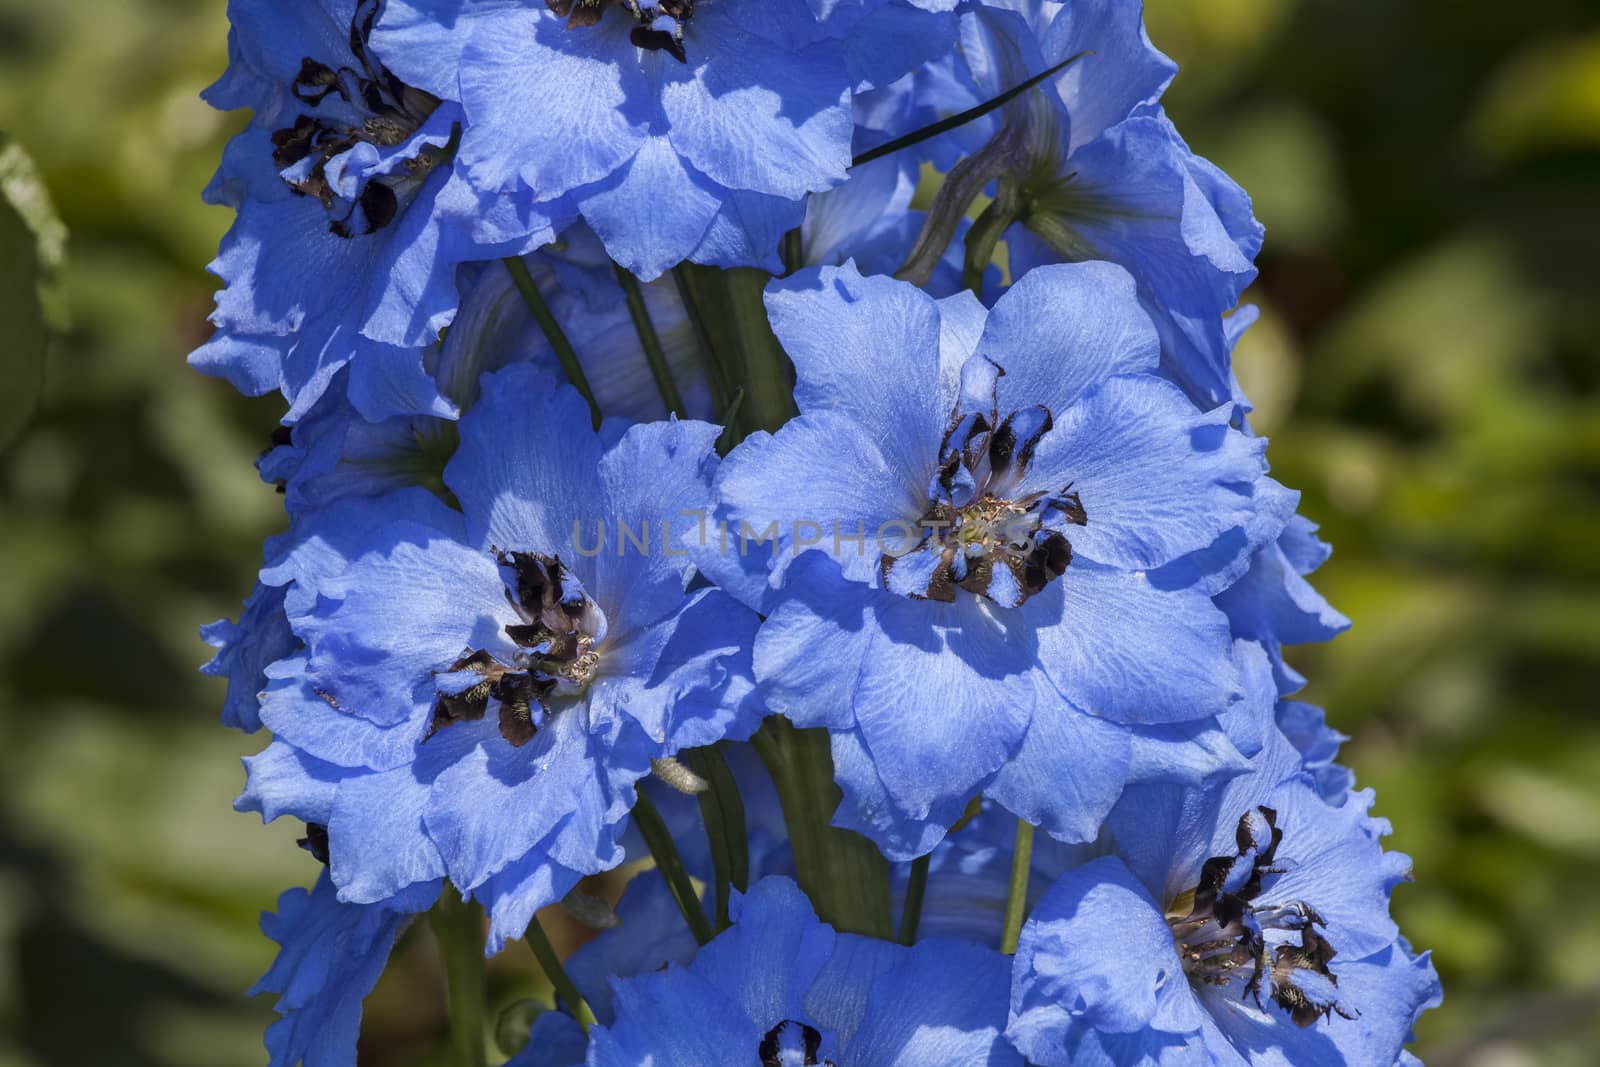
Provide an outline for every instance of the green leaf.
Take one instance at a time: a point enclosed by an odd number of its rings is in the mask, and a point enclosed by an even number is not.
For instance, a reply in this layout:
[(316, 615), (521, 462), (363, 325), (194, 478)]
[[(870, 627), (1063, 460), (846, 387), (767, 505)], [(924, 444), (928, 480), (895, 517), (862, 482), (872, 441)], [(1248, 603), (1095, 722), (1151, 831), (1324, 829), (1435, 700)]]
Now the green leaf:
[(33, 159), (9, 136), (0, 131), (0, 200), (8, 202), (32, 233), (39, 264), (44, 272), (53, 273), (61, 267), (65, 258), (67, 231), (56, 210), (54, 203)]
[(47, 333), (38, 291), (38, 258), (35, 235), (5, 197), (0, 197), (0, 332), (0, 385), (4, 385), (0, 401), (0, 450), (10, 446), (35, 410), (43, 386)]

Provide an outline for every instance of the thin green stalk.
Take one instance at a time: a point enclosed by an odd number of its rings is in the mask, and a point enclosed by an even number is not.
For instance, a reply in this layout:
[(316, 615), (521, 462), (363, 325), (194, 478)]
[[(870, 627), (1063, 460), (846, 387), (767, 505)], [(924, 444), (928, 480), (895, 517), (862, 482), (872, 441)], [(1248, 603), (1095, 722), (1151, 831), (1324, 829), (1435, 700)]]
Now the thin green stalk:
[(714, 934), (689, 876), (666, 825), (659, 812), (644, 791), (639, 789), (633, 813), (635, 822), (659, 870), (665, 879), (697, 942), (704, 944), (710, 941)]
[(899, 935), (900, 942), (908, 947), (915, 944), (925, 897), (931, 863), (931, 853), (918, 857), (913, 861), (908, 879)]
[(741, 399), (735, 379), (715, 342), (702, 305), (702, 298), (690, 273), (692, 266), (686, 262), (673, 268), (672, 275), (687, 316), (705, 362), (714, 408), (736, 443), (743, 435), (735, 429), (737, 405)]
[(564, 1003), (572, 1016), (586, 1033), (597, 1019), (567, 972), (536, 915), (529, 925), (525, 938), (544, 972), (551, 982), (560, 1001)]
[(690, 768), (709, 785), (698, 798), (710, 845), (714, 871), (717, 924), (719, 931), (730, 926), (731, 890), (747, 891), (749, 879), (749, 854), (744, 807), (737, 783), (721, 752), (713, 746), (689, 751), (686, 755)]
[(736, 426), (745, 396), (744, 390), (740, 388), (735, 391), (731, 401), (722, 411), (724, 429), (717, 439), (715, 447), (718, 455), (725, 455), (744, 435), (736, 431)]
[(872, 149), (853, 159), (852, 168), (859, 167), (878, 159), (964, 125), (998, 108), (1047, 79), (1055, 75), (1080, 58), (1091, 53), (1086, 50), (1068, 58), (993, 98), (965, 111), (936, 122)]
[(550, 343), (565, 374), (589, 405), (594, 427), (598, 429), (602, 419), (601, 411), (575, 352), (559, 323), (545, 301), (525, 263), (519, 257), (507, 257), (503, 261), (515, 285), (534, 318)]
[(797, 413), (793, 398), (794, 371), (788, 357), (771, 329), (764, 301), (765, 288), (771, 276), (760, 270), (741, 268), (718, 272), (724, 289), (728, 315), (737, 348), (744, 361), (744, 384), (747, 394), (746, 406), (750, 428), (773, 431)]
[[(903, 907), (899, 940), (908, 946), (915, 944), (930, 871), (931, 852), (914, 860), (908, 876), (907, 890)], [(946, 832), (946, 840), (960, 831), (982, 810), (982, 796), (975, 796), (969, 803), (962, 815)]]
[(804, 264), (804, 237), (802, 227), (798, 226), (785, 234), (782, 247), (782, 255), (786, 274), (791, 274), (800, 269)]
[(842, 795), (834, 780), (829, 738), (826, 730), (799, 730), (780, 716), (770, 716), (752, 740), (775, 782), (785, 817), (799, 882), (821, 918), (839, 930), (892, 940), (894, 936), (888, 863), (870, 841), (852, 832), (832, 826), (831, 819)]
[(1017, 827), (1001, 946), (1002, 953), (1010, 955), (1016, 952), (1024, 917), (1031, 867), (1031, 857), (1035, 826), (1019, 818)]
[(458, 1067), (484, 1067), (486, 1060), (486, 985), (484, 967), (484, 943), (482, 910), (476, 902), (462, 900), (453, 888), (447, 886), (443, 895), (430, 913), (430, 922), (437, 938), (446, 976), (448, 1010), (454, 1058)]
[(658, 390), (668, 410), (680, 418), (687, 418), (687, 411), (674, 381), (659, 338), (654, 326), (639, 281), (626, 269), (614, 264), (614, 271), (621, 286), (650, 370)]

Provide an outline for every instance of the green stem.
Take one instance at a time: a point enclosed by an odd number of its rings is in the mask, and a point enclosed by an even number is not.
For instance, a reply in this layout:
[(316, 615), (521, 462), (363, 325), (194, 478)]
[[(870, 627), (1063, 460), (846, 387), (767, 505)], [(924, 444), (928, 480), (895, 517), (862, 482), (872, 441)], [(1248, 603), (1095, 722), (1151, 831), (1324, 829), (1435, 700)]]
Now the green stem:
[(900, 942), (907, 946), (913, 945), (916, 941), (930, 871), (931, 857), (930, 853), (914, 859), (908, 879), (899, 935)]
[(1002, 953), (1010, 955), (1016, 952), (1024, 917), (1031, 870), (1031, 857), (1035, 826), (1019, 818), (1017, 827), (1001, 946)]
[(804, 240), (803, 229), (800, 225), (785, 234), (782, 247), (782, 255), (786, 274), (791, 274), (800, 269), (804, 264)]
[(614, 271), (621, 286), (650, 370), (658, 390), (669, 411), (681, 418), (687, 418), (686, 408), (674, 381), (659, 338), (654, 326), (638, 280), (624, 268), (614, 264)]
[(691, 273), (695, 268), (686, 261), (673, 268), (672, 275), (685, 311), (705, 362), (714, 407), (735, 442), (743, 436), (735, 427), (738, 403), (742, 400), (734, 376), (713, 336), (702, 305), (704, 299)]
[(551, 982), (560, 1001), (564, 1003), (572, 1016), (586, 1033), (597, 1021), (590, 1007), (568, 974), (536, 915), (529, 925), (525, 938), (544, 972)]
[(557, 320), (544, 299), (525, 263), (518, 257), (507, 257), (503, 261), (515, 285), (555, 353), (564, 372), (589, 405), (594, 426), (597, 430), (602, 420), (601, 411), (574, 350)]
[(698, 798), (710, 845), (714, 871), (717, 924), (719, 930), (726, 929), (730, 924), (731, 890), (747, 891), (749, 879), (749, 853), (744, 808), (737, 784), (721, 752), (713, 746), (689, 751), (686, 755), (690, 768), (708, 783), (708, 787)]
[(839, 930), (891, 940), (894, 936), (888, 864), (874, 845), (864, 837), (830, 824), (842, 794), (834, 781), (829, 736), (825, 730), (799, 730), (779, 715), (768, 718), (753, 740), (777, 787), (789, 835), (799, 882), (821, 918)]
[(744, 363), (744, 385), (747, 393), (746, 408), (751, 428), (774, 431), (797, 413), (793, 398), (794, 373), (792, 365), (771, 329), (764, 301), (765, 288), (771, 276), (759, 270), (742, 268), (720, 272), (735, 343)]
[[(929, 853), (910, 862), (910, 875), (906, 879), (906, 906), (901, 911), (901, 945), (917, 944), (917, 926), (922, 925), (922, 902), (928, 891), (928, 867), (933, 859), (933, 853)], [(973, 797), (966, 805), (966, 809), (944, 834), (947, 840), (975, 818), (984, 807), (984, 797)]]
[[(903, 907), (899, 941), (908, 946), (915, 944), (926, 892), (931, 862), (931, 852), (914, 860), (908, 876), (907, 890)], [(974, 796), (961, 816), (947, 831), (946, 839), (963, 829), (982, 809), (982, 796)]]
[(633, 810), (634, 820), (659, 870), (666, 881), (697, 942), (704, 945), (715, 935), (665, 822), (642, 788), (637, 791), (637, 801)]
[(430, 913), (430, 922), (437, 938), (446, 975), (447, 997), (452, 1043), (458, 1067), (482, 1067), (486, 1062), (486, 992), (482, 910), (476, 902), (462, 900), (452, 887), (447, 886), (443, 895)]

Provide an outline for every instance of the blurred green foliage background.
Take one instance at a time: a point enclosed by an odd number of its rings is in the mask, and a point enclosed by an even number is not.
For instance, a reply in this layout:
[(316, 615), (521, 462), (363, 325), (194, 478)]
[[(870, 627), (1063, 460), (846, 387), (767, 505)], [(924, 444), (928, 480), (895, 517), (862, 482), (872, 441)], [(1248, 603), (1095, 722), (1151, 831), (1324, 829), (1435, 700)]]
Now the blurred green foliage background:
[[(1600, 279), (1600, 37), (1590, 0), (1527, 0), (1515, 5), (1417, 0), (1149, 0), (1151, 35), (1185, 67), (1167, 102), (1185, 135), (1250, 189), (1269, 234), (1253, 299), (1266, 312), (1237, 357), (1281, 479), (1306, 491), (1304, 507), (1337, 548), (1317, 583), (1356, 624), (1338, 642), (1295, 655), (1334, 724), (1353, 736), (1345, 752), (1416, 863), (1417, 884), (1398, 891), (1395, 910), (1414, 944), (1434, 948), (1448, 998), (1422, 1025), (1420, 1052), (1434, 1065), (1592, 1064), (1600, 1038)], [(185, 369), (182, 356), (204, 337), (212, 283), (202, 269), (230, 219), (198, 195), (238, 119), (209, 112), (196, 95), (226, 62), (223, 0), (0, 0), (0, 126), (36, 160), (68, 235), (48, 234), (46, 304), (55, 335), (39, 411), (0, 464), (0, 1066), (230, 1067), (257, 1063), (271, 1004), (242, 996), (272, 955), (255, 922), (283, 888), (315, 877), (290, 825), (263, 828), (229, 808), (243, 778), (236, 759), (262, 743), (218, 728), (221, 683), (194, 673), (206, 656), (194, 627), (237, 609), (281, 504), (250, 467), (280, 412), (276, 397), (250, 401)], [(430, 936), (415, 931), (369, 1005), (364, 1065), (440, 1063), (444, 1003)], [(497, 992), (507, 997), (529, 981), (530, 961), (513, 954), (496, 962)], [(0, 405), (26, 402), (28, 386), (9, 381)]]

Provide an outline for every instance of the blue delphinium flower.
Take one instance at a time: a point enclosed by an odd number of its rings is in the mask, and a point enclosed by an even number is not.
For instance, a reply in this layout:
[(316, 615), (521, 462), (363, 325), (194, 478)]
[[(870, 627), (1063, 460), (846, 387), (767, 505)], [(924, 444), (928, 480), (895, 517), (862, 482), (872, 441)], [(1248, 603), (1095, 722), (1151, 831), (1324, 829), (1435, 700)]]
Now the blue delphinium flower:
[(756, 641), (756, 668), (771, 707), (802, 726), (828, 726), (847, 804), (840, 814), (900, 857), (928, 851), (976, 790), (1070, 840), (1091, 837), (1128, 778), (1135, 732), (1225, 716), (1246, 695), (1225, 618), (1190, 574), (1170, 584), (1155, 579), (1169, 563), (1203, 559), (1205, 549), (1241, 530), (1268, 540), (1278, 531), (1258, 521), (1255, 491), (1262, 477), (1261, 443), (1230, 429), (1227, 408), (1201, 413), (1174, 387), (1156, 376), (1159, 342), (1124, 270), (1099, 263), (1036, 268), (987, 312), (968, 294), (939, 302), (905, 283), (862, 277), (851, 267), (805, 271), (768, 291), (773, 326), (796, 365), (799, 416), (774, 435), (756, 434), (730, 453), (717, 483), (730, 553), (758, 551), (769, 564), (768, 585), (727, 583), (770, 614)]
[[(819, 922), (802, 892), (788, 879), (767, 878), (736, 902), (736, 922), (685, 964), (630, 973), (612, 980), (611, 1018), (590, 1031), (586, 1061), (581, 1033), (560, 1015), (537, 1028), (528, 1048), (512, 1062), (519, 1067), (558, 1067), (583, 1062), (599, 1067), (652, 1063), (666, 1067), (701, 1067), (714, 1063), (757, 1063), (851, 1067), (999, 1067), (1023, 1062), (1003, 1039), (1007, 959), (992, 949), (952, 940), (925, 940), (912, 947), (838, 932)], [(657, 951), (628, 962), (658, 966), (663, 960)]]
[(1009, 1037), (1031, 1062), (1056, 1067), (1089, 1061), (1122, 1064), (1394, 1064), (1419, 1014), (1439, 1001), (1439, 984), (1427, 955), (1413, 956), (1387, 913), (1393, 885), (1409, 877), (1409, 860), (1380, 848), (1388, 823), (1368, 816), (1372, 792), (1353, 793), (1338, 807), (1325, 801), (1288, 740), (1275, 730), (1248, 774), (1198, 789), (1164, 786), (1132, 786), (1107, 821), (1111, 852), (1065, 874), (1047, 893), (1024, 926), (1014, 967)]
[(488, 196), (523, 189), (543, 204), (570, 197), (616, 261), (647, 280), (685, 259), (716, 265), (777, 266), (776, 240), (802, 220), (804, 196), (844, 182), (851, 160), (853, 90), (891, 80), (947, 49), (955, 31), (951, 3), (884, 1), (816, 6), (805, 0), (565, 0), (550, 4), (485, 4), (464, 0), (394, 0), (379, 27), (377, 44), (402, 78), (439, 96), (461, 99), (465, 120), (459, 157), (474, 185)]
[(262, 916), (263, 932), (282, 947), (272, 966), (251, 992), (279, 994), (275, 1009), (283, 1017), (268, 1027), (265, 1040), (271, 1067), (346, 1067), (355, 1063), (362, 1002), (382, 973), (395, 942), (416, 913), (427, 910), (439, 895), (440, 883), (422, 884), (383, 904), (359, 905), (340, 902), (331, 881), (325, 872), (310, 891), (295, 888), (281, 895), (277, 912)]
[[(482, 398), (460, 424), (461, 444), (443, 479), (464, 513), (443, 510), (424, 521), (384, 521), (339, 573), (300, 580), (286, 615), (304, 649), (268, 667), (262, 721), (332, 783), (326, 828), (331, 875), (343, 900), (372, 903), (441, 876), (485, 902), (491, 914), (491, 950), (521, 933), (533, 911), (565, 895), (580, 876), (616, 865), (636, 780), (650, 771), (650, 760), (752, 728), (738, 709), (746, 692), (755, 616), (716, 589), (684, 594), (690, 564), (673, 545), (668, 521), (707, 505), (718, 427), (687, 421), (591, 431), (588, 409), (575, 393), (522, 365), (489, 377)], [(249, 796), (273, 791), (274, 765), (253, 765)]]
[[(1003, 232), (1014, 277), (1046, 263), (1103, 259), (1118, 263), (1134, 274), (1143, 303), (1161, 334), (1164, 368), (1200, 405), (1208, 408), (1229, 400), (1243, 402), (1230, 371), (1230, 341), (1222, 319), (1255, 275), (1253, 263), (1263, 235), (1243, 191), (1214, 165), (1192, 153), (1156, 103), (1177, 69), (1152, 44), (1142, 27), (1140, 0), (1096, 0), (1063, 4), (1039, 0), (990, 0), (963, 13), (959, 52), (975, 100), (989, 99), (1070, 58), (1066, 70), (977, 123), (946, 136), (967, 144), (971, 154), (951, 170), (932, 212), (931, 243), (920, 246), (911, 277), (919, 280), (978, 190), (997, 181), (996, 204), (989, 210), (1013, 221)], [(957, 93), (949, 106), (956, 111), (965, 103)]]
[(532, 249), (551, 240), (571, 213), (556, 203), (533, 208), (530, 198), (482, 198), (458, 175), (454, 158), (463, 120), (453, 93), (435, 95), (400, 79), (371, 43), (382, 0), (316, 0), (288, 5), (261, 0), (232, 0), (231, 69), (205, 96), (220, 109), (252, 108), (252, 124), (229, 145), (206, 199), (235, 207), (239, 215), (211, 269), (225, 281), (213, 318), (218, 333), (191, 356), (191, 363), (253, 395), (280, 389), (290, 404), (286, 422), (304, 415), (343, 365), (350, 364), (348, 387), (356, 407), (370, 419), (401, 412), (452, 413), (423, 370), (419, 347), (434, 341), (456, 308), (455, 274), (458, 263)]

